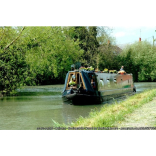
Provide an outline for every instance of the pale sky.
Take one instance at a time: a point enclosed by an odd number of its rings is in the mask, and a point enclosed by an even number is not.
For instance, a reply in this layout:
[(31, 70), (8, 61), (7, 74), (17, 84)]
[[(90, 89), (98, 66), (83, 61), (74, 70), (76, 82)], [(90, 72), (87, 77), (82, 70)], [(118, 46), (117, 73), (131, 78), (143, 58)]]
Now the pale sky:
[[(116, 42), (117, 46), (119, 44), (130, 44), (136, 42), (134, 41), (139, 41), (139, 37), (141, 37), (141, 40), (144, 41), (146, 40), (153, 44), (153, 35), (156, 40), (156, 34), (155, 29), (156, 31), (156, 26), (135, 26), (137, 27), (133, 26), (129, 27), (125, 26), (115, 26), (114, 28), (113, 26), (113, 31), (111, 35), (116, 38)], [(141, 29), (141, 34), (140, 32)]]

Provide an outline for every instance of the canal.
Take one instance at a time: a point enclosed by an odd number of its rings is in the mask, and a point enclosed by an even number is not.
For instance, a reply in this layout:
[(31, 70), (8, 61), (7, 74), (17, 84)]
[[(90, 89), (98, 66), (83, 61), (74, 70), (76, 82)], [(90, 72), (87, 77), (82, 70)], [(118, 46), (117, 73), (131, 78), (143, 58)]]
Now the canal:
[[(82, 105), (80, 106), (76, 105), (64, 104), (62, 100), (61, 93), (63, 89), (64, 85), (49, 85), (47, 86), (31, 86), (23, 88), (18, 90), (18, 96), (11, 96), (0, 98), (0, 129), (3, 130), (36, 130), (38, 126), (39, 127), (50, 127), (54, 126), (53, 120), (61, 124), (63, 123), (68, 124), (69, 124), (74, 121), (81, 116), (84, 117), (88, 116), (89, 112), (93, 109), (98, 109), (98, 110), (106, 103), (112, 104), (115, 101), (111, 100), (97, 105)], [(151, 82), (149, 83), (135, 83), (135, 84), (137, 91), (136, 93), (139, 93), (147, 89), (149, 89), (156, 88), (156, 83)], [(125, 98), (120, 98), (116, 100), (118, 101), (125, 100)]]

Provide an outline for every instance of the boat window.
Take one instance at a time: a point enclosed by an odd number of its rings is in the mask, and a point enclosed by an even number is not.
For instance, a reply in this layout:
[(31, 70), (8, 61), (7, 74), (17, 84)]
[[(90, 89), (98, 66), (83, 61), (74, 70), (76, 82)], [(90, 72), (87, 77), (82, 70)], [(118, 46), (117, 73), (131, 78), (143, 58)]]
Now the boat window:
[(117, 82), (115, 77), (114, 79), (114, 83), (116, 83)]
[(77, 81), (76, 81), (78, 85), (78, 87), (83, 87), (83, 85), (81, 77), (79, 73), (77, 73)]
[(90, 81), (91, 83), (92, 75), (92, 74), (88, 74)]
[(70, 73), (69, 77), (68, 81), (69, 79), (68, 83), (68, 87), (70, 87), (70, 83), (75, 82), (76, 85), (76, 78), (75, 74), (71, 74)]
[(109, 87), (111, 87), (110, 79), (107, 79), (107, 87), (111, 88)]
[(95, 74), (88, 74), (90, 79), (91, 84), (94, 90), (95, 88), (96, 90), (96, 79)]
[(99, 86), (100, 88), (104, 86), (104, 80), (102, 79), (100, 79)]
[(77, 77), (77, 83), (81, 83), (82, 81), (80, 74), (78, 72)]

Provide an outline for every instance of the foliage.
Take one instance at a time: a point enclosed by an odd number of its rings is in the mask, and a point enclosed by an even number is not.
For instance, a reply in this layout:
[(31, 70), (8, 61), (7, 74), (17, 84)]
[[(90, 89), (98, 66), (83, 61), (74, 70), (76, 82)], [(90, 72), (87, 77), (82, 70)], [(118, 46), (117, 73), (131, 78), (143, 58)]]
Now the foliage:
[[(123, 65), (127, 73), (133, 73), (134, 79), (136, 81), (156, 81), (156, 61), (155, 63), (156, 57), (156, 47), (153, 47), (150, 43), (146, 41), (141, 41), (143, 42), (137, 42), (133, 44), (126, 47), (123, 51), (120, 57), (120, 65)], [(122, 61), (122, 64), (121, 63)]]
[[(25, 56), (25, 48), (24, 50), (23, 46), (20, 46), (21, 42), (20, 40), (17, 41), (11, 45), (12, 42), (19, 34), (19, 29), (15, 29), (11, 27), (1, 27), (0, 30), (0, 32), (2, 32), (1, 36), (0, 49), (0, 91), (3, 93), (1, 94), (6, 94), (10, 93), (15, 94), (15, 89), (18, 87), (26, 85), (26, 83), (28, 79), (31, 80), (31, 84), (35, 81), (33, 81), (31, 79), (31, 74), (29, 71), (29, 67), (26, 63)], [(10, 45), (7, 49), (6, 47), (7, 45)]]
[(106, 67), (103, 71), (104, 73), (108, 73), (108, 69)]
[(108, 71), (108, 69), (106, 68), (102, 71)]
[(0, 80), (1, 78), (0, 85), (0, 91), (4, 93), (10, 93), (14, 91), (18, 87), (24, 85), (35, 85), (39, 83), (43, 84), (49, 81), (50, 84), (56, 83), (56, 79), (65, 81), (64, 80), (66, 72), (70, 69), (70, 65), (78, 61), (83, 53), (79, 46), (79, 41), (75, 41), (65, 34), (62, 27), (4, 27), (0, 27)]
[(99, 51), (97, 62), (98, 66), (101, 71), (105, 68), (111, 69), (111, 70), (115, 69), (118, 70), (119, 66), (118, 56), (121, 51), (121, 49), (115, 45), (115, 39), (112, 37), (111, 36), (112, 29), (108, 27), (98, 27), (98, 32), (97, 39), (99, 43), (100, 47), (99, 45), (98, 51)]
[(99, 48), (99, 69), (102, 70), (105, 68), (107, 68), (113, 70), (113, 69), (115, 70), (119, 70), (120, 65), (119, 64), (118, 57), (118, 53), (116, 53), (115, 49), (114, 51), (114, 46), (110, 45), (101, 45)]
[(29, 47), (27, 50), (27, 53), (26, 58), (27, 62), (30, 66), (32, 71), (36, 74), (36, 76), (40, 82), (45, 81), (49, 78), (52, 80), (58, 77), (60, 77), (64, 80), (66, 72), (70, 69), (71, 64), (79, 60), (83, 52), (78, 45), (79, 45), (79, 42), (71, 39), (63, 33), (63, 28), (59, 27), (28, 27), (26, 33), (30, 33), (31, 35), (32, 36), (27, 36), (26, 40)]
[(93, 71), (95, 69), (91, 66), (86, 69), (89, 71)]
[(104, 45), (108, 43), (109, 40), (111, 44), (114, 45), (115, 45), (115, 38), (111, 36), (111, 34), (113, 31), (113, 29), (109, 27), (105, 26), (101, 26), (97, 27), (97, 40), (99, 43), (99, 45)]
[(117, 71), (115, 70), (109, 70), (109, 73), (117, 73)]
[(97, 27), (93, 26), (95, 27), (85, 27), (81, 26), (77, 27), (70, 27), (65, 29), (69, 31), (65, 31), (67, 35), (74, 39), (75, 41), (79, 41), (79, 44), (80, 48), (84, 50), (84, 51), (81, 61), (83, 64), (84, 65), (88, 66), (92, 65), (94, 68), (96, 65), (96, 56), (98, 53), (99, 42), (97, 40)]
[(69, 81), (69, 85), (76, 85), (76, 82), (72, 82), (74, 81), (70, 82)]
[(119, 70), (123, 64), (126, 73), (132, 73), (135, 81), (156, 81), (156, 48), (146, 41), (138, 42), (128, 46), (122, 51), (119, 47), (115, 46), (115, 39), (111, 37), (112, 28), (106, 27), (85, 27), (79, 26), (81, 27), (0, 27), (0, 91), (4, 94), (15, 93), (15, 88), (26, 85), (49, 84), (64, 83), (64, 79), (67, 72), (70, 68), (72, 64), (79, 63), (76, 65), (80, 65), (80, 61), (85, 68), (79, 68), (91, 71), (96, 68), (102, 71), (104, 68), (108, 68), (110, 70)]
[(79, 70), (80, 70), (93, 71), (94, 71), (94, 69), (91, 65), (90, 67), (80, 67)]

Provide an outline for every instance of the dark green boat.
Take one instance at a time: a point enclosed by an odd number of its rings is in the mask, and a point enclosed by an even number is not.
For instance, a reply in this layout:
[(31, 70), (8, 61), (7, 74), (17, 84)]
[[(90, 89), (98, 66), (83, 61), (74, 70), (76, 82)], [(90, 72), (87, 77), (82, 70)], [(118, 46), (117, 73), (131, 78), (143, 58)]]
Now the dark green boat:
[(74, 104), (98, 104), (102, 102), (103, 101), (118, 97), (123, 95), (124, 94), (131, 93), (135, 91), (136, 91), (135, 87), (133, 83), (133, 79), (132, 74), (128, 74), (124, 73), (123, 74), (111, 73), (104, 73), (91, 71), (87, 71), (83, 70), (84, 71), (69, 71), (66, 76), (64, 89), (62, 95), (64, 101), (69, 101), (73, 103)]

